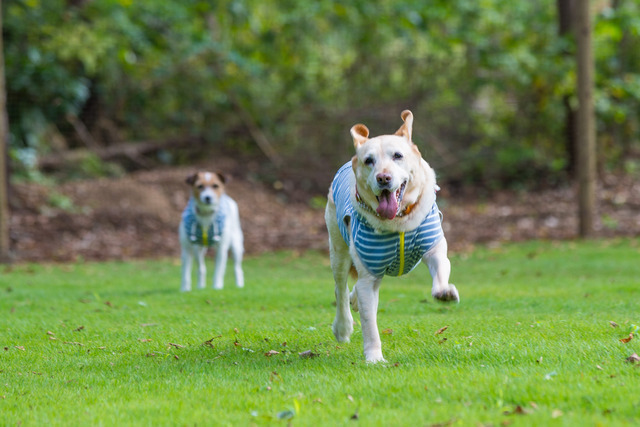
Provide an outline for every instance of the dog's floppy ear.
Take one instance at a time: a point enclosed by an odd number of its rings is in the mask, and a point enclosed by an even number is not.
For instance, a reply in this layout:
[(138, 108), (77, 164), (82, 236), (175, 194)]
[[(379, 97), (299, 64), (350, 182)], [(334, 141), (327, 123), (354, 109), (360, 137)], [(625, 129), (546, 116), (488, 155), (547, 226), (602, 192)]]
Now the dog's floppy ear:
[(215, 172), (215, 173), (223, 184), (226, 184), (228, 180), (228, 177), (225, 175), (219, 172)]
[(198, 173), (193, 173), (195, 174), (189, 175), (186, 179), (186, 183), (189, 185), (193, 186), (195, 183), (198, 177)]
[(369, 130), (365, 125), (361, 124), (355, 124), (350, 130), (354, 143), (355, 148), (357, 148), (363, 144), (368, 140)]
[(410, 110), (405, 110), (401, 113), (401, 117), (404, 122), (402, 126), (396, 131), (395, 135), (404, 136), (407, 140), (412, 141), (412, 133), (413, 115)]

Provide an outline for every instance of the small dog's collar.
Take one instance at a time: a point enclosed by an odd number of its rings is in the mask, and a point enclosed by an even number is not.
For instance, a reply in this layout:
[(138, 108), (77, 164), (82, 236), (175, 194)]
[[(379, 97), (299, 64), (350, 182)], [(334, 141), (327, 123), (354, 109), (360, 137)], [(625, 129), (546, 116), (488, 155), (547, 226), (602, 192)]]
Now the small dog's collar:
[[(374, 215), (379, 218), (382, 218), (379, 213), (370, 206), (364, 202), (359, 194), (358, 190), (356, 185), (355, 194), (356, 201), (361, 208), (366, 211)], [(402, 211), (397, 213), (396, 217), (402, 217), (409, 214), (413, 211), (420, 201), (419, 197), (418, 200), (412, 204), (408, 206)]]

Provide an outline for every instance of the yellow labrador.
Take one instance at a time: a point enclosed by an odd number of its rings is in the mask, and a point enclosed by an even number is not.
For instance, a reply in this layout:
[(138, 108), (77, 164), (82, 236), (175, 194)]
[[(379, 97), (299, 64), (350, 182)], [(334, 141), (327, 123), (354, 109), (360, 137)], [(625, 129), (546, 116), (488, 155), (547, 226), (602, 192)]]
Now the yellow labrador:
[[(361, 124), (354, 125), (350, 130), (357, 154), (336, 173), (329, 194), (325, 214), (325, 219), (329, 233), (331, 265), (334, 274), (337, 309), (332, 331), (339, 342), (348, 342), (353, 331), (353, 320), (349, 306), (360, 313), (366, 362), (384, 361), (377, 324), (378, 290), (384, 275), (398, 276), (408, 273), (423, 260), (433, 277), (432, 295), (436, 300), (460, 302), (457, 288), (448, 282), (451, 268), (447, 253), (447, 243), (442, 230), (440, 212), (437, 206), (435, 172), (422, 157), (417, 147), (412, 141), (413, 114), (406, 109), (401, 115), (404, 123), (395, 134), (369, 138), (369, 129)], [(346, 280), (353, 266), (358, 277), (351, 294)]]

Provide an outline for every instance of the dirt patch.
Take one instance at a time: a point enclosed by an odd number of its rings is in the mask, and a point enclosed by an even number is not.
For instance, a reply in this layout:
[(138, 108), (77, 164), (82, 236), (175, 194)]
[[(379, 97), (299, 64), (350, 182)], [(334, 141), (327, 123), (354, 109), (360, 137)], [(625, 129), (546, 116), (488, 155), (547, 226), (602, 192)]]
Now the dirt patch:
[[(33, 184), (16, 184), (11, 195), (12, 214), (10, 222), (13, 253), (15, 261), (60, 261), (171, 257), (179, 256), (177, 233), (181, 213), (188, 200), (188, 187), (183, 181), (195, 168), (172, 168), (160, 170), (138, 172), (119, 179), (102, 179), (67, 183), (54, 188)], [(575, 191), (569, 187), (534, 193), (516, 192), (500, 192), (485, 200), (480, 200), (471, 192), (467, 195), (452, 195), (444, 187), (437, 199), (444, 216), (444, 227), (451, 251), (467, 251), (479, 243), (488, 244), (531, 239), (571, 239), (576, 237), (577, 213)], [(327, 250), (327, 236), (321, 203), (310, 195), (304, 200), (295, 184), (295, 177), (289, 177), (276, 185), (278, 190), (252, 179), (250, 174), (243, 176), (238, 175), (228, 183), (228, 193), (238, 202), (247, 254), (283, 249), (304, 250), (308, 249)], [(607, 175), (598, 192), (599, 206), (598, 237), (640, 236), (640, 183), (627, 176)], [(229, 162), (225, 170), (237, 170), (237, 163)], [(54, 202), (61, 199), (66, 203)]]

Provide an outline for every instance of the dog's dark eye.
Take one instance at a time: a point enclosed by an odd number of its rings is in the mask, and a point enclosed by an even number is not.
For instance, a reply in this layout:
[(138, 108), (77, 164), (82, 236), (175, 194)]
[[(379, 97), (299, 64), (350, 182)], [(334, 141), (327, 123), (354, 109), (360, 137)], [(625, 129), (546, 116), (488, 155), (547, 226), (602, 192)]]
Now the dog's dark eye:
[(211, 186), (215, 189), (218, 189), (219, 187), (219, 185), (218, 184), (214, 184)]
[(198, 191), (199, 190), (203, 190), (205, 188), (203, 184), (201, 184), (197, 186)]
[(368, 166), (373, 166), (375, 163), (375, 159), (372, 157), (368, 157), (364, 160), (364, 164)]
[(397, 153), (394, 153), (393, 158), (395, 160), (399, 160), (403, 159), (403, 154), (399, 152), (395, 152)]

